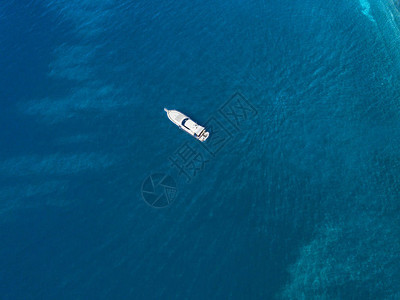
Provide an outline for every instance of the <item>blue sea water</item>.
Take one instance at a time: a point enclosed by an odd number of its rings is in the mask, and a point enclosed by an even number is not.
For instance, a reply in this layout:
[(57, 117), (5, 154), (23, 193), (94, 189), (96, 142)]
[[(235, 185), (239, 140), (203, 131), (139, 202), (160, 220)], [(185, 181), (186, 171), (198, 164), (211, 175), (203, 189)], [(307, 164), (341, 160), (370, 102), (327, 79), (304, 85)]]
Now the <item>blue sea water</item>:
[[(0, 299), (400, 299), (400, 84), (400, 16), (393, 0), (351, 0), (343, 1), (291, 0), (212, 1), (36, 0), (26, 1), (8, 0), (0, 4)], [(218, 117), (232, 133), (232, 138), (217, 155), (208, 157), (208, 162), (190, 183), (185, 183), (171, 165), (169, 159), (184, 142), (201, 150), (195, 140), (175, 127), (165, 116), (164, 107), (181, 110), (203, 124), (211, 115)], [(166, 171), (176, 178), (178, 193), (173, 203), (162, 209), (151, 208), (142, 198), (141, 187), (148, 175)], [(238, 91), (258, 111), (236, 129), (224, 121), (218, 110)]]

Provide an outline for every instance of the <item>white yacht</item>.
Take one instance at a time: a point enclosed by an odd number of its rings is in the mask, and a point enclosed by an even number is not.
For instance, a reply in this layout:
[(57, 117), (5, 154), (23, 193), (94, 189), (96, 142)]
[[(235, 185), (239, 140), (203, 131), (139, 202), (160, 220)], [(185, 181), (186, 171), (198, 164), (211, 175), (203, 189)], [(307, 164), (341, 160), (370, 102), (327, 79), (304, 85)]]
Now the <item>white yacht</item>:
[(205, 128), (199, 125), (182, 113), (176, 110), (169, 110), (165, 108), (164, 107), (164, 111), (166, 111), (169, 119), (180, 128), (196, 138), (202, 142), (204, 142), (209, 136), (209, 132), (206, 131)]

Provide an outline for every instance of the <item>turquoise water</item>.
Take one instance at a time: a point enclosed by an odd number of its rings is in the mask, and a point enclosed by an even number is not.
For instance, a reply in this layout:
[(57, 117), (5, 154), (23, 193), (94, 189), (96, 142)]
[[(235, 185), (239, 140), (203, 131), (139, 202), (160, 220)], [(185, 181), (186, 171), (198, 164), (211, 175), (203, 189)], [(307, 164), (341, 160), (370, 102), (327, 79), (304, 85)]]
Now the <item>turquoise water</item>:
[[(400, 299), (400, 229), (399, 225), (400, 131), (400, 46), (399, 16), (394, 2), (375, 0), (321, 1), (110, 1), (9, 1), (0, 4), (0, 147), (0, 291), (2, 299), (261, 299)], [(231, 137), (214, 156), (190, 136), (176, 128), (165, 116), (164, 107), (181, 110), (200, 124), (208, 124), (212, 116), (225, 126)], [(155, 209), (143, 201), (141, 190), (147, 177), (158, 172), (169, 174), (176, 181), (177, 194), (169, 206)], [(169, 161), (183, 145), (188, 145), (205, 156), (207, 162), (188, 183)], [(237, 128), (222, 117), (220, 109), (238, 92), (254, 109)], [(215, 132), (203, 146), (210, 146)]]

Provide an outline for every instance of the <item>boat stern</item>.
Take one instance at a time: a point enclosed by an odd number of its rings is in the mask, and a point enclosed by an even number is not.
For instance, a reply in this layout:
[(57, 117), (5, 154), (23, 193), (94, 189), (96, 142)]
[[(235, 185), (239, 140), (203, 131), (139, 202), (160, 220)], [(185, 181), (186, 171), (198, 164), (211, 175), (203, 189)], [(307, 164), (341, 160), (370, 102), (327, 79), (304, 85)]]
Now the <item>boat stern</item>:
[(201, 140), (199, 141), (204, 142), (209, 136), (209, 132), (208, 132), (204, 130), (203, 130), (198, 138), (198, 140)]

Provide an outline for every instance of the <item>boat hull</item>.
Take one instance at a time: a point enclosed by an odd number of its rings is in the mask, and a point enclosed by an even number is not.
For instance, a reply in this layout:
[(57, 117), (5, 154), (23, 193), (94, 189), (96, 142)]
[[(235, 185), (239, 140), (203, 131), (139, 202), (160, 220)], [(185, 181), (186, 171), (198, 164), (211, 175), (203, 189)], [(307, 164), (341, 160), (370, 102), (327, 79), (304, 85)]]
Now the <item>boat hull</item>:
[(165, 108), (164, 109), (167, 113), (168, 118), (176, 125), (181, 129), (194, 137), (200, 141), (203, 142), (209, 137), (209, 132), (206, 131), (204, 127), (199, 125), (188, 117), (182, 113), (176, 110), (169, 110)]

